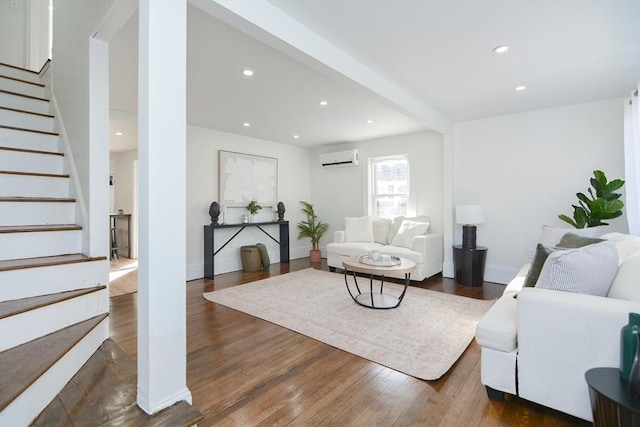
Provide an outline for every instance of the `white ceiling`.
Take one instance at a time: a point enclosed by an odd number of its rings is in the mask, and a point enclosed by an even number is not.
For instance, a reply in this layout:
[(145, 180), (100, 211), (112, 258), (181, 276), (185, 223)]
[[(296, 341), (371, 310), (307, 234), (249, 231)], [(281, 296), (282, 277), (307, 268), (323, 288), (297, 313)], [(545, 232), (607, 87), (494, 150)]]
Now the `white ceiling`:
[[(383, 0), (272, 0), (265, 5), (285, 14), (414, 98), (455, 122), (604, 99), (627, 97), (640, 80), (640, 0), (564, 1), (515, 1), (459, 0), (455, 1)], [(187, 120), (191, 124), (258, 138), (303, 146), (363, 140), (428, 129), (424, 118), (342, 76), (318, 62), (299, 61), (304, 54), (291, 56), (291, 46), (277, 50), (265, 37), (262, 42), (190, 5), (188, 9)], [(137, 99), (137, 14), (110, 43), (111, 150), (122, 151), (135, 147)], [(491, 49), (504, 43), (511, 47), (507, 53), (496, 55)], [(245, 67), (255, 71), (253, 78), (241, 75)], [(316, 103), (324, 98), (330, 104), (322, 108)], [(514, 87), (525, 84), (526, 90), (517, 93)], [(125, 133), (121, 138), (113, 135), (117, 129)]]

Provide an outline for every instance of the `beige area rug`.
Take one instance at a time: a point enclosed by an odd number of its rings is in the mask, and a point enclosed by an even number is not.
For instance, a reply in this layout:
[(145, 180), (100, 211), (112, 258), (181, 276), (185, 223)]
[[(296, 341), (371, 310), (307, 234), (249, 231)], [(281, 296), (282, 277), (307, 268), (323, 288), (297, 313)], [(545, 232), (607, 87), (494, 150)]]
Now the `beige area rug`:
[[(276, 324), (377, 363), (421, 379), (434, 380), (445, 374), (461, 355), (474, 337), (477, 322), (494, 302), (474, 299), (436, 292), (410, 286), (401, 305), (397, 309), (385, 310), (374, 310), (357, 305), (347, 293), (343, 274), (307, 269), (251, 283), (203, 294), (206, 299), (249, 314)], [(385, 284), (385, 290), (395, 290), (402, 289), (401, 285)], [(368, 279), (360, 278), (358, 284), (368, 286)]]

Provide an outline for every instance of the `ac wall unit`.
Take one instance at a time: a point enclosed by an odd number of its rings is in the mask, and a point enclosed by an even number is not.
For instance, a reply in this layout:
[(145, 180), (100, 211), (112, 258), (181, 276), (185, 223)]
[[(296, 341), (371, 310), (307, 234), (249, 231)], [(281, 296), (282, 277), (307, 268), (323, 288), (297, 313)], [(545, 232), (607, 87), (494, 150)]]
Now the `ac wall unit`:
[(322, 167), (340, 167), (359, 166), (359, 152), (356, 148), (351, 150), (343, 151), (326, 153), (320, 154), (320, 163)]

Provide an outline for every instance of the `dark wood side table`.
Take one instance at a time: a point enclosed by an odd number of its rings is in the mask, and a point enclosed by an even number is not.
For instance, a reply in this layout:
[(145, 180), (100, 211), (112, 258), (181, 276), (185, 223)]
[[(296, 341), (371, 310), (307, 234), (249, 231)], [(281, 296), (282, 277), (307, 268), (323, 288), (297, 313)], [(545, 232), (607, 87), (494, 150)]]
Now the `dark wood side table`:
[(589, 370), (585, 373), (585, 377), (588, 384), (594, 423), (594, 427), (609, 427), (613, 426), (626, 427), (635, 427), (640, 426), (640, 398), (631, 395), (628, 389), (627, 383), (620, 379), (620, 371), (616, 368), (594, 368)]
[(486, 259), (488, 248), (477, 245), (475, 249), (464, 248), (460, 245), (453, 245), (455, 275), (455, 279), (458, 284), (469, 286), (482, 286), (483, 282)]

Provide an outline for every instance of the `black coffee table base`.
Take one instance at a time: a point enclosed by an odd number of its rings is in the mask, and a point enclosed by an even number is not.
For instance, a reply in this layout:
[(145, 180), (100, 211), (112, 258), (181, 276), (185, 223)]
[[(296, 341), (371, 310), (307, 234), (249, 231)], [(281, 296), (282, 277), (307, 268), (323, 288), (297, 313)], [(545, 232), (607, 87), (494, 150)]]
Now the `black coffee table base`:
[[(379, 292), (374, 290), (374, 273), (369, 276), (369, 292), (362, 292), (357, 280), (357, 276), (355, 271), (348, 271), (345, 267), (344, 272), (345, 284), (350, 295), (357, 304), (367, 308), (378, 309), (390, 309), (397, 308), (403, 300), (410, 281), (410, 273), (405, 273), (405, 284), (402, 293), (398, 296), (392, 295), (384, 292), (384, 276), (378, 276), (380, 281), (380, 287)], [(351, 273), (357, 293), (353, 292), (349, 284), (348, 277), (348, 273)]]

